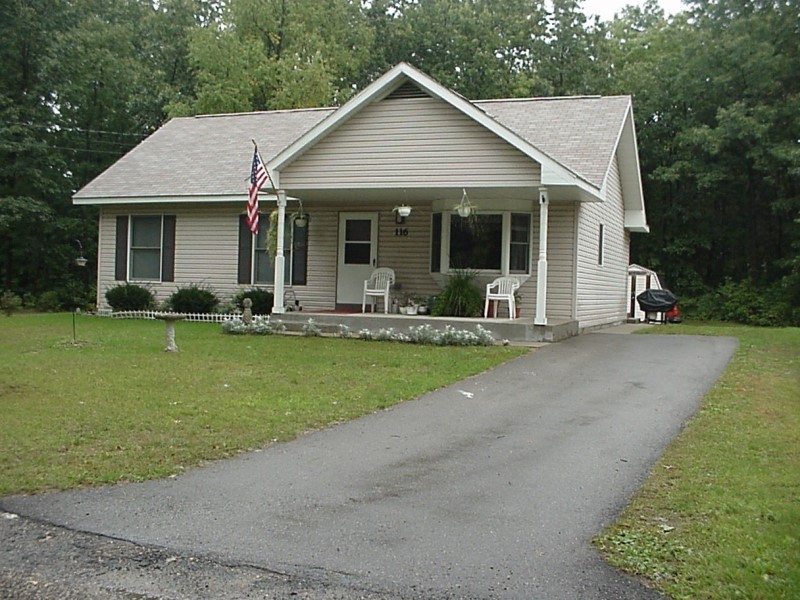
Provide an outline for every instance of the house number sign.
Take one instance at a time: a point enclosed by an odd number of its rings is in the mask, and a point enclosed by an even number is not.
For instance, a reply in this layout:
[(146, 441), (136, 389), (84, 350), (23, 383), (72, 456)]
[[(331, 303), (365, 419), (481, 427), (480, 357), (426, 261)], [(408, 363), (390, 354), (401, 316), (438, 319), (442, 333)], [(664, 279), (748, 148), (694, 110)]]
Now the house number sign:
[(398, 237), (406, 237), (409, 235), (409, 231), (407, 227), (397, 227), (395, 230), (395, 236)]

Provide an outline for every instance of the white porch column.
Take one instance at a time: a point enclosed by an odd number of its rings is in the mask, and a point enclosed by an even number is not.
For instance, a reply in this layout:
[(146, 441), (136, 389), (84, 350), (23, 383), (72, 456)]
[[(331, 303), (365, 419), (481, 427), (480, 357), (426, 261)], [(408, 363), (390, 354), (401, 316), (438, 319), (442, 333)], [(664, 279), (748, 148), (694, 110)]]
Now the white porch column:
[(546, 187), (539, 187), (539, 194), (540, 221), (539, 232), (539, 253), (537, 269), (537, 287), (536, 310), (534, 325), (547, 325), (546, 310), (547, 274), (548, 273), (547, 260), (548, 214), (549, 200)]
[(275, 260), (274, 277), (274, 299), (272, 313), (281, 314), (285, 312), (284, 295), (285, 265), (284, 250), (285, 222), (285, 210), (287, 205), (286, 192), (282, 190), (277, 190), (278, 221), (277, 232), (277, 248)]

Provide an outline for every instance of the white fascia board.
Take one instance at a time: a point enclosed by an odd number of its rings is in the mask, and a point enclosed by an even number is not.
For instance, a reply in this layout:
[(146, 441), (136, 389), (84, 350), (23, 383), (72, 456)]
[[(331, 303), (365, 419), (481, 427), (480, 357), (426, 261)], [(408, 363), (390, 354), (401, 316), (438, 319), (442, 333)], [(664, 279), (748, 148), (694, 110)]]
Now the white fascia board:
[[(238, 195), (200, 196), (160, 196), (138, 197), (73, 197), (73, 205), (119, 205), (130, 204), (134, 205), (147, 204), (159, 204), (172, 203), (179, 204), (202, 203), (239, 203), (246, 204), (248, 200), (247, 193)], [(277, 201), (277, 195), (271, 193), (259, 194), (259, 202)], [(297, 200), (289, 196), (287, 200)]]
[(641, 233), (649, 233), (650, 230), (646, 220), (646, 216), (643, 210), (625, 210), (624, 217), (624, 228), (630, 231)]
[(632, 105), (629, 103), (624, 122), (620, 134), (620, 138), (617, 144), (617, 152), (620, 164), (620, 176), (626, 211), (637, 211), (642, 214), (646, 224), (646, 214), (637, 141), (636, 137)]
[(597, 193), (595, 187), (583, 178), (490, 117), (483, 111), (463, 97), (441, 85), (432, 78), (406, 63), (399, 63), (330, 115), (324, 119), (271, 160), (266, 166), (272, 175), (276, 186), (280, 187), (280, 170), (351, 116), (373, 101), (387, 95), (406, 79), (411, 81), (430, 94), (449, 104), (540, 164), (543, 172), (542, 183), (547, 186), (544, 175), (545, 170), (553, 183), (574, 185), (591, 193)]

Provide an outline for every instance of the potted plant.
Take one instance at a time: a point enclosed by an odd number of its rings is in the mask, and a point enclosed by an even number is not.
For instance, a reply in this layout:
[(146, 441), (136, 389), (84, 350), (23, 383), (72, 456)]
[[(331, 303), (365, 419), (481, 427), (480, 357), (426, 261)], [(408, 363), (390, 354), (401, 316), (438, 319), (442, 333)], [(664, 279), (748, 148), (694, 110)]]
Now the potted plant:
[(461, 199), (459, 203), (453, 207), (453, 210), (457, 212), (460, 217), (464, 218), (468, 218), (476, 213), (477, 208), (469, 199), (466, 190), (462, 188), (462, 195)]
[(416, 297), (412, 294), (408, 294), (406, 301), (406, 314), (411, 315), (418, 315), (418, 306), (416, 302)]
[(522, 295), (519, 291), (519, 287), (514, 291), (515, 307), (515, 317), (520, 319), (521, 309), (521, 305)]

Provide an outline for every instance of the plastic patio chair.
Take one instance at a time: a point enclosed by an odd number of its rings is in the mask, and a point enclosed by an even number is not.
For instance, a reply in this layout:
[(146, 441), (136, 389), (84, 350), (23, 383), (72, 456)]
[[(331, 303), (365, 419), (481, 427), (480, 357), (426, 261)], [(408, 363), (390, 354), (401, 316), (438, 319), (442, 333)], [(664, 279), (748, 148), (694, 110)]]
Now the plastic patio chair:
[(484, 313), (484, 318), (488, 318), (490, 301), (494, 302), (493, 317), (497, 317), (499, 303), (505, 301), (508, 303), (509, 319), (516, 319), (516, 310), (514, 293), (520, 286), (519, 280), (513, 277), (504, 276), (496, 279), (491, 283), (487, 284)]
[(364, 281), (364, 289), (362, 303), (362, 313), (366, 312), (366, 305), (367, 299), (369, 296), (373, 314), (375, 311), (378, 299), (383, 296), (384, 304), (384, 313), (388, 313), (390, 291), (395, 279), (395, 274), (393, 269), (384, 267), (375, 269), (368, 280)]

